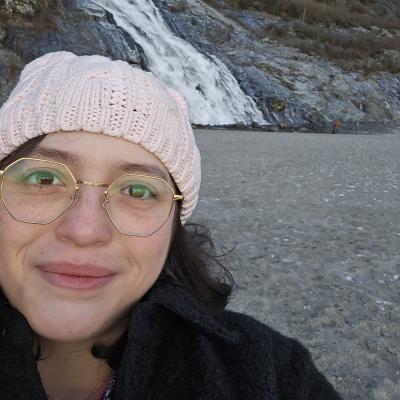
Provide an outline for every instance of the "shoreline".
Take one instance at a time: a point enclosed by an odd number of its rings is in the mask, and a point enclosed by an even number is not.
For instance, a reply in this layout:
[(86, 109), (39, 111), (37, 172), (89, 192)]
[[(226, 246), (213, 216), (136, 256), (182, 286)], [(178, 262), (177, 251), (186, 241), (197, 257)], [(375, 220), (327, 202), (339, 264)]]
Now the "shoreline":
[(310, 134), (333, 135), (373, 135), (396, 134), (400, 134), (400, 125), (390, 124), (379, 124), (365, 123), (363, 124), (349, 124), (337, 129), (335, 133), (331, 132), (328, 127), (324, 127), (306, 128), (304, 127), (296, 129), (295, 127), (291, 128), (287, 126), (272, 125), (263, 127), (239, 126), (232, 125), (220, 126), (211, 126), (195, 124), (191, 124), (195, 131), (211, 131), (242, 132), (279, 133), (303, 133)]

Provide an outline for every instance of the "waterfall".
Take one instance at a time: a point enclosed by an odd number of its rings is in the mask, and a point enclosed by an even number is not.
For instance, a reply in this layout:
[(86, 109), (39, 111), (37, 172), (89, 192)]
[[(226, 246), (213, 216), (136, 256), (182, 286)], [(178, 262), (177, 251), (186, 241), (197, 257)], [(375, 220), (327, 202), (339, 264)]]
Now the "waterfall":
[(184, 95), (189, 105), (191, 121), (196, 124), (213, 125), (225, 125), (237, 123), (243, 123), (247, 125), (255, 122), (261, 125), (266, 124), (261, 112), (257, 107), (253, 99), (243, 93), (238, 83), (226, 66), (214, 56), (208, 56), (199, 52), (191, 45), (173, 34), (165, 22), (159, 10), (151, 0), (96, 0), (95, 3), (110, 12), (118, 25), (128, 33), (144, 50), (148, 66), (152, 73), (171, 87), (176, 89)]

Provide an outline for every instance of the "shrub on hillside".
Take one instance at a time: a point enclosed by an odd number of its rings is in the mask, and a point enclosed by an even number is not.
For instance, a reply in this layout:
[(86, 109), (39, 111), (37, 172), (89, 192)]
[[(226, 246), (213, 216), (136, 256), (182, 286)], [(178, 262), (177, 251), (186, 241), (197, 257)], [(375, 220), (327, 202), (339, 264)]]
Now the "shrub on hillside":
[[(383, 70), (393, 73), (400, 73), (400, 41), (398, 37), (378, 37), (369, 32), (359, 33), (355, 33), (351, 31), (339, 31), (331, 30), (321, 27), (306, 24), (301, 21), (294, 21), (291, 25), (291, 29), (285, 29), (281, 27), (278, 31), (272, 27), (269, 31), (269, 36), (276, 37), (286, 46), (298, 48), (303, 52), (310, 55), (317, 55), (335, 62), (336, 63), (346, 69), (357, 69), (369, 73)], [(290, 30), (292, 34), (287, 34)]]
[[(400, 12), (400, 7), (395, 9), (391, 13), (376, 1), (344, 0), (226, 0), (233, 8), (263, 11), (281, 17), (293, 19), (299, 19), (311, 24), (320, 24), (329, 25), (333, 23), (345, 27), (352, 27), (359, 26), (368, 27), (373, 25), (388, 29), (400, 29), (400, 19), (396, 14), (392, 14), (396, 11)], [(205, 0), (216, 8), (221, 4), (216, 0)]]
[(180, 12), (187, 11), (189, 7), (187, 0), (176, 0), (175, 3), (170, 6), (170, 10), (174, 12)]
[[(387, 71), (393, 73), (400, 73), (400, 39), (398, 33), (391, 29), (400, 29), (400, 18), (392, 18), (396, 10), (400, 10), (400, 6), (393, 6), (391, 16), (383, 4), (380, 9), (376, 0), (223, 0), (205, 0), (216, 8), (221, 7), (224, 2), (238, 8), (265, 11), (271, 14), (278, 15), (282, 18), (279, 23), (269, 24), (263, 29), (252, 32), (260, 38), (269, 37), (287, 46), (297, 48), (308, 55), (317, 55), (327, 59), (346, 69), (357, 69), (366, 73), (380, 71)], [(231, 11), (228, 15), (232, 18), (237, 18), (237, 13)]]

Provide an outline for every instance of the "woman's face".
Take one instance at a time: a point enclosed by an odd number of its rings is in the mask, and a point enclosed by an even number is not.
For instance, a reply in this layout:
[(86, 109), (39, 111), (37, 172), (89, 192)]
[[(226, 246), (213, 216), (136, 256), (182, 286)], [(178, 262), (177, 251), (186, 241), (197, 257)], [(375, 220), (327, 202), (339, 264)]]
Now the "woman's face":
[[(172, 233), (173, 211), (168, 221), (158, 232), (148, 237), (134, 237), (121, 234), (112, 225), (102, 205), (104, 188), (88, 186), (82, 186), (77, 201), (70, 210), (48, 225), (36, 225), (15, 221), (0, 203), (0, 285), (11, 303), (25, 316), (33, 330), (39, 335), (47, 339), (65, 341), (98, 338), (122, 324), (129, 308), (145, 294), (159, 276), (167, 256)], [(168, 172), (158, 159), (140, 146), (124, 140), (99, 134), (72, 132), (47, 135), (31, 155), (67, 164), (77, 179), (96, 182), (110, 183), (127, 172), (120, 169), (122, 163), (131, 163), (158, 168), (169, 178)], [(60, 270), (74, 270), (77, 274), (81, 270), (90, 275), (90, 271), (99, 271), (102, 267), (108, 276), (101, 285), (88, 289), (66, 287), (58, 282)], [(51, 149), (60, 151), (74, 161), (69, 163), (55, 152), (51, 157), (44, 157), (40, 149)]]

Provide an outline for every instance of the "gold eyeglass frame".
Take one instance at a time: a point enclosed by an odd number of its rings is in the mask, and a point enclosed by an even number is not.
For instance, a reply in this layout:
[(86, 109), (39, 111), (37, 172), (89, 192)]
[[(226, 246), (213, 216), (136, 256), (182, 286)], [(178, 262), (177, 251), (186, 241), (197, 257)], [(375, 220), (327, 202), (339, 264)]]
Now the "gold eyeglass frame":
[[(26, 157), (22, 157), (9, 164), (4, 170), (0, 170), (0, 177), (1, 181), (0, 188), (0, 198), (6, 210), (13, 219), (19, 222), (40, 225), (46, 225), (51, 223), (72, 208), (72, 205), (78, 200), (80, 186), (85, 185), (105, 188), (103, 195), (102, 207), (104, 208), (108, 217), (115, 229), (123, 235), (141, 237), (148, 237), (154, 234), (162, 228), (166, 224), (170, 217), (174, 201), (180, 201), (184, 199), (184, 196), (175, 193), (175, 191), (169, 183), (164, 178), (142, 174), (125, 174), (120, 176), (110, 184), (76, 179), (72, 172), (66, 164), (56, 161), (37, 158)], [(71, 201), (63, 211), (55, 217), (49, 221), (44, 223), (26, 221), (18, 219), (13, 215), (7, 206), (3, 196), (3, 177), (7, 170), (20, 161), (25, 160), (40, 161), (55, 164), (63, 167), (68, 171), (74, 182), (75, 188), (73, 198), (71, 195)], [(130, 176), (154, 179), (163, 182), (171, 192), (173, 196), (171, 206), (168, 215), (162, 225), (150, 234), (132, 234), (121, 231), (115, 224), (110, 215), (107, 205), (109, 203), (108, 194), (111, 187), (119, 180), (126, 176)]]

